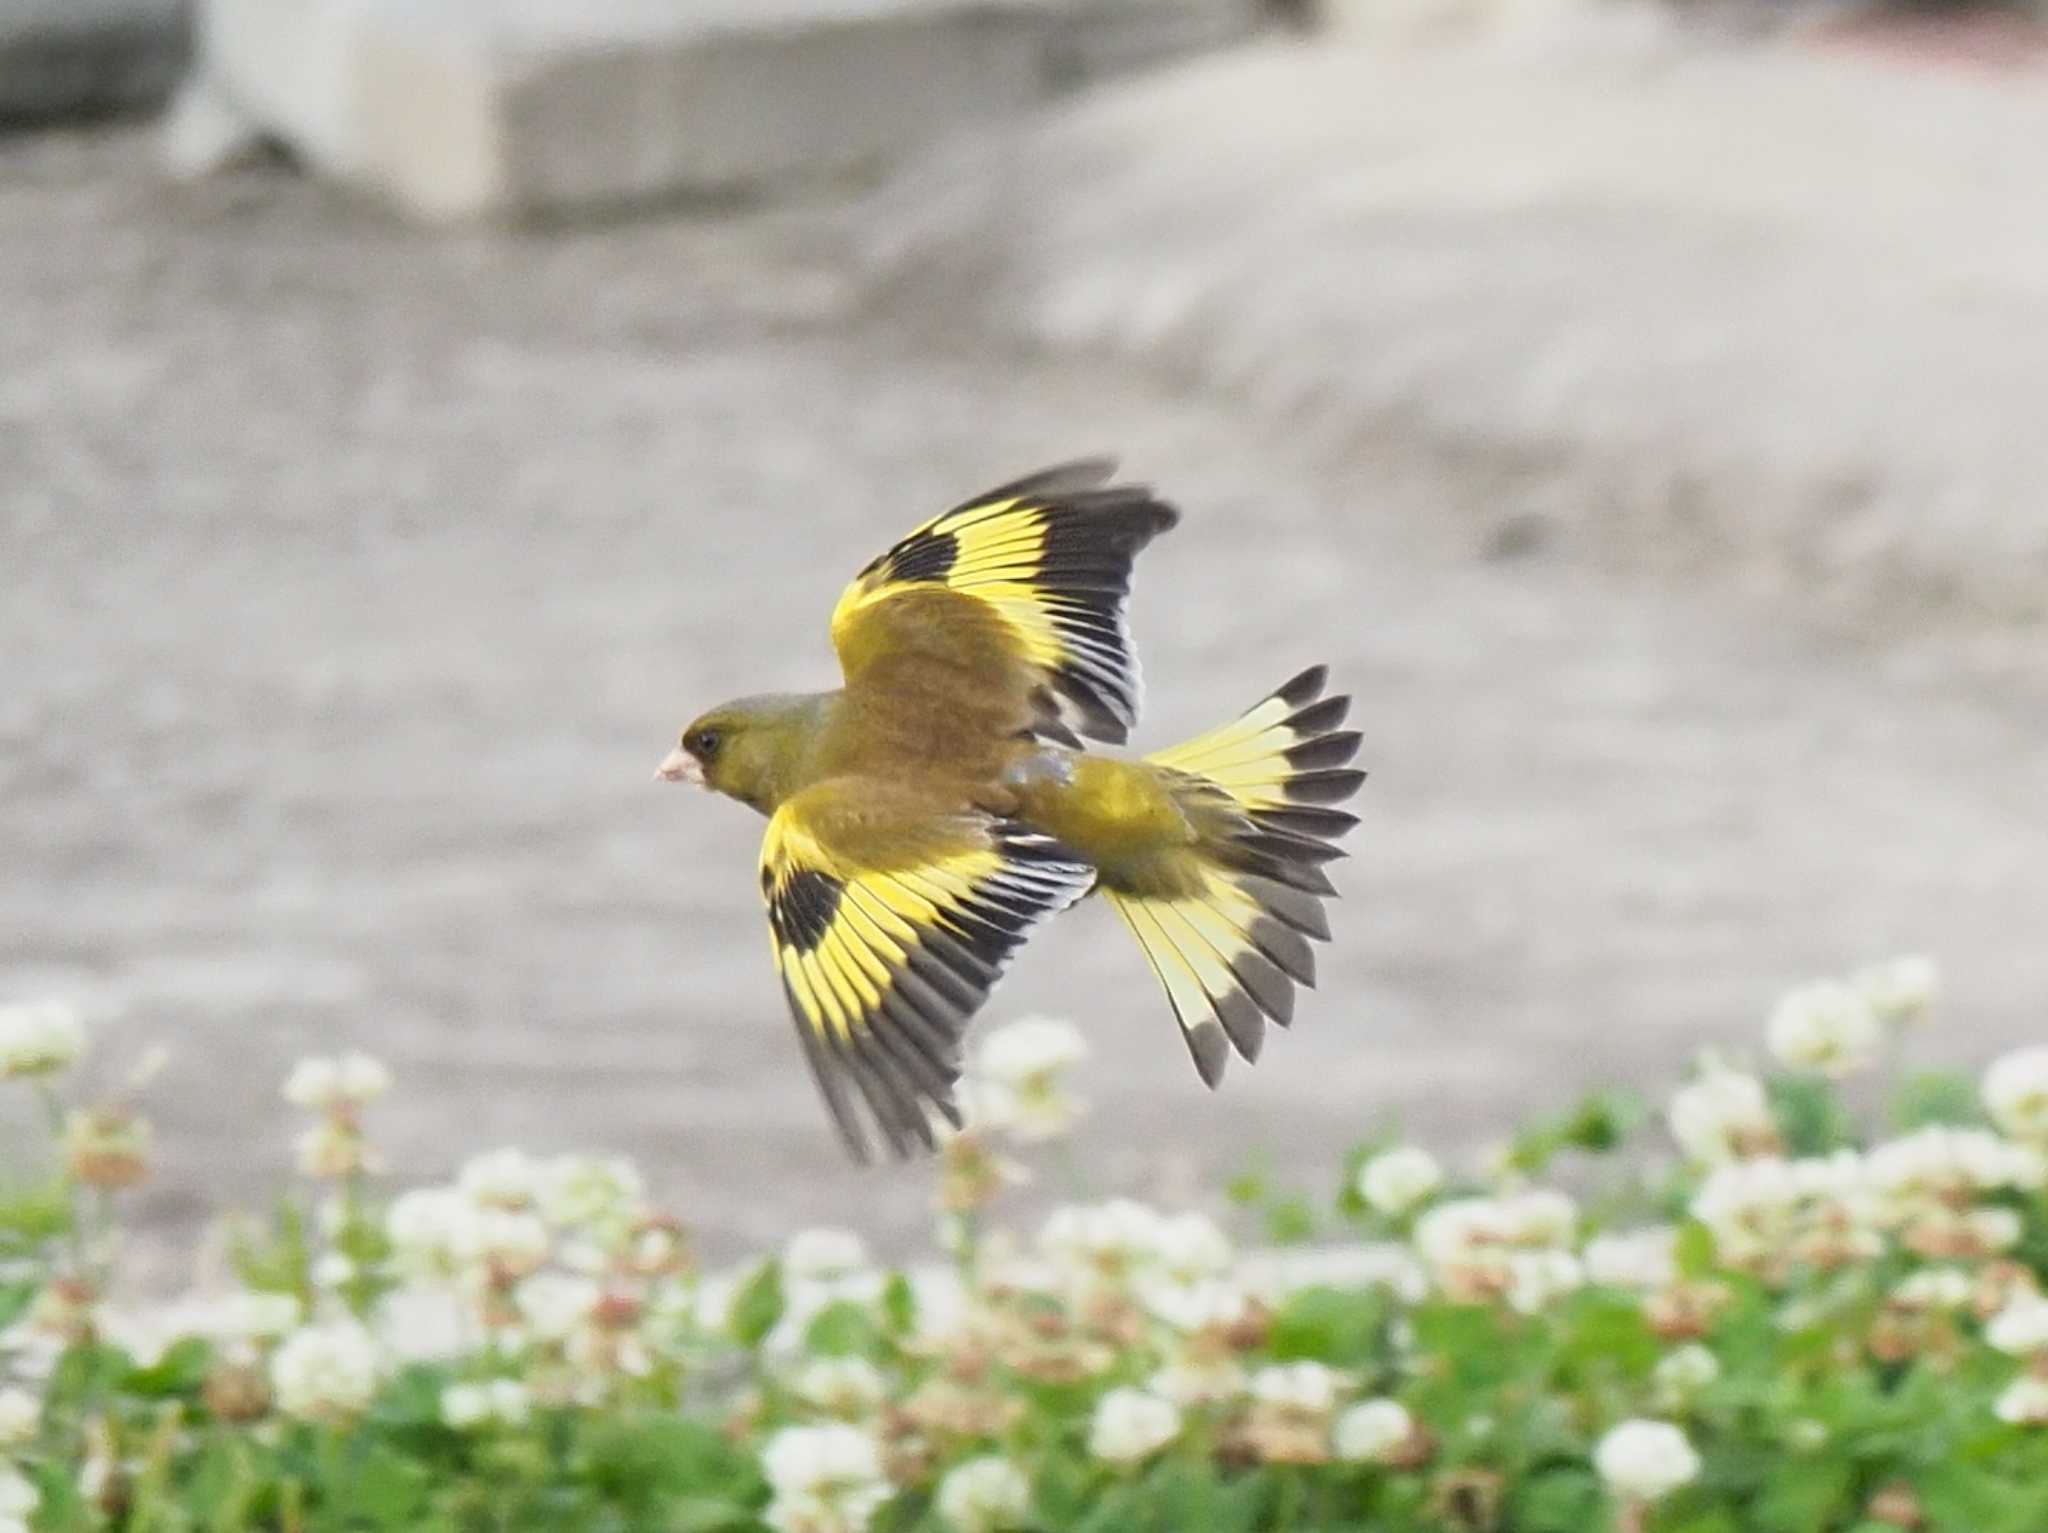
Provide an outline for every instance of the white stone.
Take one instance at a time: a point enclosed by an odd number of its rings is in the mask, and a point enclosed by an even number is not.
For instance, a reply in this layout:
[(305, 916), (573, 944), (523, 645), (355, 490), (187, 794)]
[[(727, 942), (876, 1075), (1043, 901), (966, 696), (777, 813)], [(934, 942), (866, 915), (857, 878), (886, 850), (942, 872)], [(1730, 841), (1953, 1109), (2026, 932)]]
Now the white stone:
[(211, 75), (199, 73), (186, 82), (178, 91), (165, 115), (161, 131), (161, 151), (166, 167), (175, 178), (190, 180), (213, 174), (250, 155), (260, 146), (264, 136), (260, 123), (221, 88)]
[(205, 67), (221, 92), (320, 171), (373, 188), (427, 220), (600, 211), (681, 195), (721, 193), (865, 170), (955, 129), (1016, 114), (1047, 96), (1065, 59), (1090, 74), (1243, 34), (1249, 12), (1234, 0), (730, 0), (684, 6), (647, 0), (592, 7), (575, 0), (202, 0)]

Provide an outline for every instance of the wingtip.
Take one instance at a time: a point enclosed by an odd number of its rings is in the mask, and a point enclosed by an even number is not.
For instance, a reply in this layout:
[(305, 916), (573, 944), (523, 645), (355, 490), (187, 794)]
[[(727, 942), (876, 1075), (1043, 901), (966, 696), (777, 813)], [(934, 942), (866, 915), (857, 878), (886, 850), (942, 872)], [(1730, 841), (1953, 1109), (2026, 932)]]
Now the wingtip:
[(1211, 1016), (1184, 1028), (1184, 1035), (1199, 1076), (1206, 1087), (1213, 1091), (1219, 1087), (1232, 1051), (1230, 1042), (1221, 1024)]
[(1319, 698), (1327, 684), (1328, 666), (1320, 663), (1306, 668), (1280, 687), (1274, 694), (1294, 708), (1301, 708)]

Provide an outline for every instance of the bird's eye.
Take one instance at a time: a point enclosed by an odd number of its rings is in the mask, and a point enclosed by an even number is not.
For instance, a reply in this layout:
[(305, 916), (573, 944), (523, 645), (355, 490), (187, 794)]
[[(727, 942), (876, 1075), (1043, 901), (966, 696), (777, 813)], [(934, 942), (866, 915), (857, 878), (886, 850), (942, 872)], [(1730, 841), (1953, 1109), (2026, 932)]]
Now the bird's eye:
[(709, 757), (715, 753), (722, 739), (718, 731), (714, 729), (703, 729), (696, 732), (688, 743), (693, 752), (701, 757)]

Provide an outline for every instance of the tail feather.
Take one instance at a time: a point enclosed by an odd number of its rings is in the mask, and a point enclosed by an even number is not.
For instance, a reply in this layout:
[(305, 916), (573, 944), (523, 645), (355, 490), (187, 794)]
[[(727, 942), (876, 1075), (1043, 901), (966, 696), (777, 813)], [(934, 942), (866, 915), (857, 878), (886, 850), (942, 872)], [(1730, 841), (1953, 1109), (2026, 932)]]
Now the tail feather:
[(1315, 984), (1314, 942), (1330, 936), (1321, 901), (1336, 894), (1322, 866), (1345, 854), (1333, 843), (1357, 823), (1356, 815), (1331, 807), (1355, 794), (1366, 774), (1347, 765), (1359, 750), (1361, 735), (1339, 729), (1349, 710), (1348, 696), (1324, 697), (1328, 671), (1319, 665), (1301, 673), (1235, 720), (1147, 760), (1167, 772), (1176, 798), (1200, 834), (1191, 869), (1168, 892), (1102, 889), (1138, 941), (1167, 994), (1202, 1079), (1214, 1087), (1233, 1051), (1250, 1063), (1260, 1054), (1266, 1019), (1285, 1027), (1294, 1017), (1294, 986)]

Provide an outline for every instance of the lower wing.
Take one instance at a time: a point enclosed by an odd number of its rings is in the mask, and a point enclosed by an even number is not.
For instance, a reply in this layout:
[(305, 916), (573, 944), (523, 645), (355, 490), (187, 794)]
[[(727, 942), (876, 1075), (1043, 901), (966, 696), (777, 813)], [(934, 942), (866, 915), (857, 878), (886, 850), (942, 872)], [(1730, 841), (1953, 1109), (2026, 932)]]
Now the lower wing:
[(817, 785), (789, 799), (770, 820), (763, 846), (761, 876), (779, 973), (820, 1091), (852, 1156), (868, 1160), (871, 1144), (855, 1101), (862, 1103), (888, 1150), (898, 1157), (934, 1147), (933, 1111), (959, 1125), (953, 1089), (959, 1073), (962, 1034), (1013, 954), (1039, 922), (1078, 899), (1094, 883), (1094, 869), (1053, 840), (1014, 821), (931, 803), (909, 791), (864, 779), (840, 778)]

